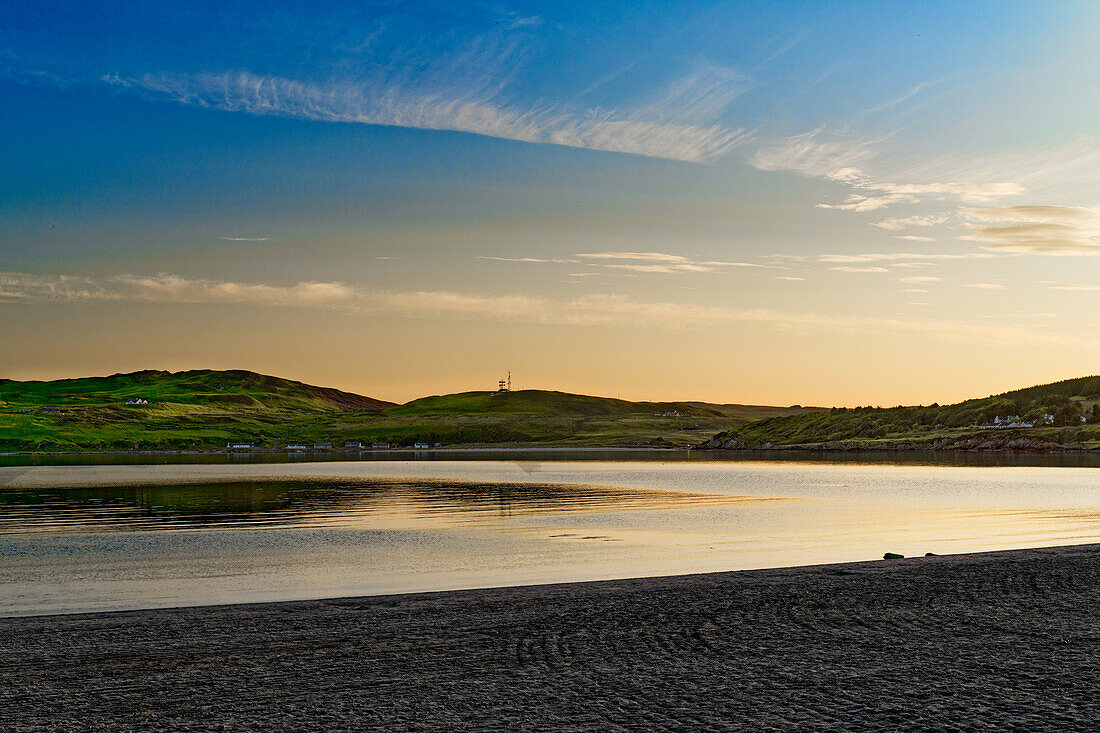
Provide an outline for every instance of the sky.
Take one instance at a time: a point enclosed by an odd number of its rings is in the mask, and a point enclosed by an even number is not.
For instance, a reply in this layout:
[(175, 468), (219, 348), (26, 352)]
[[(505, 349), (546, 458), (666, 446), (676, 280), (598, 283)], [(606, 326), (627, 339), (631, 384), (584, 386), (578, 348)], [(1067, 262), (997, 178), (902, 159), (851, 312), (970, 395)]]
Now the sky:
[(148, 369), (241, 368), (401, 401), (424, 395), (490, 388), (510, 369), (516, 386), (643, 399), (848, 406), (943, 403), (1100, 371), (1100, 5), (1088, 2), (468, 3), (397, 2), (129, 3), (7, 0), (0, 13), (0, 378), (51, 379)]

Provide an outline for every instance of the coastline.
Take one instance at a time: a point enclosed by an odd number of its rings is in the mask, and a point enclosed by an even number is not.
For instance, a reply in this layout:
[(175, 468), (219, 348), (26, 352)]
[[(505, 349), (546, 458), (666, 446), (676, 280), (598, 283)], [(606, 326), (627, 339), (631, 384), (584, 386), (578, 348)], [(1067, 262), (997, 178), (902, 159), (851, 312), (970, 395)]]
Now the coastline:
[(1088, 729), (1099, 716), (1100, 625), (1092, 611), (1100, 601), (1100, 544), (695, 575), (404, 595), (1, 619), (0, 641), (7, 654), (0, 695), (12, 731), (40, 729), (233, 727), (434, 729), (759, 728), (888, 729), (912, 727)]
[(1038, 438), (1023, 437), (1016, 435), (987, 435), (979, 434), (923, 440), (841, 440), (818, 443), (779, 444), (767, 442), (758, 445), (747, 443), (740, 439), (723, 440), (721, 436), (717, 436), (693, 448), (694, 450), (746, 451), (883, 452), (924, 452), (928, 453), (947, 452), (1021, 453), (1047, 454), (1068, 453), (1100, 453), (1100, 446), (1091, 446), (1080, 444), (1063, 444)]
[(264, 449), (238, 451), (222, 449), (202, 450), (0, 451), (1, 458), (120, 457), (193, 457), (197, 458), (248, 457), (297, 459), (339, 458), (351, 460), (367, 458), (456, 456), (486, 454), (541, 453), (650, 453), (683, 454), (691, 452), (738, 453), (742, 454), (795, 452), (808, 453), (929, 453), (1074, 454), (1100, 454), (1100, 447), (1077, 444), (1062, 444), (1036, 439), (1000, 439), (977, 436), (923, 441), (914, 440), (834, 441), (819, 443), (777, 444), (768, 442), (758, 445), (745, 443), (739, 440), (722, 441), (715, 438), (697, 445), (677, 447), (661, 446), (584, 445), (580, 446), (511, 443), (498, 445), (454, 446), (427, 449), (401, 448), (366, 450), (311, 450), (295, 451)]

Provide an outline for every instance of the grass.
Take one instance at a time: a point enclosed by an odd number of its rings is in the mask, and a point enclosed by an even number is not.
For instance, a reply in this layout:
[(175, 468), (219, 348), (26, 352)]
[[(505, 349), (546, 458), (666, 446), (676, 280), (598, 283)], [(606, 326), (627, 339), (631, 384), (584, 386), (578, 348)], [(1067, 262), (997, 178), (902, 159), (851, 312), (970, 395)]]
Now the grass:
[[(346, 441), (385, 442), (406, 446), (418, 441), (442, 445), (523, 444), (574, 446), (688, 447), (714, 433), (748, 421), (738, 411), (790, 411), (786, 408), (679, 402), (636, 402), (532, 389), (501, 394), (474, 392), (427, 397), (402, 405), (245, 371), (198, 371), (176, 373), (149, 371), (103, 377), (41, 382), (0, 381), (0, 450), (78, 451), (83, 450), (207, 450), (224, 448), (228, 441), (241, 440), (268, 447), (293, 442), (330, 442), (339, 447)], [(150, 404), (128, 405), (124, 402), (132, 396), (148, 400)], [(44, 407), (59, 408), (60, 414), (42, 413)]]
[[(842, 442), (857, 442), (863, 446), (904, 441), (929, 443), (939, 440), (980, 436), (984, 439), (1029, 438), (1065, 445), (1093, 447), (1100, 443), (1100, 377), (1083, 377), (1019, 390), (944, 406), (901, 406), (889, 408), (862, 407), (853, 409), (839, 408), (807, 414), (780, 416), (737, 426), (715, 437), (716, 442), (737, 441), (749, 447), (770, 443), (776, 445), (808, 445)], [(1031, 428), (981, 429), (981, 425), (990, 423), (996, 416), (1018, 415), (1038, 423)], [(1054, 417), (1050, 424), (1040, 425), (1045, 415)]]

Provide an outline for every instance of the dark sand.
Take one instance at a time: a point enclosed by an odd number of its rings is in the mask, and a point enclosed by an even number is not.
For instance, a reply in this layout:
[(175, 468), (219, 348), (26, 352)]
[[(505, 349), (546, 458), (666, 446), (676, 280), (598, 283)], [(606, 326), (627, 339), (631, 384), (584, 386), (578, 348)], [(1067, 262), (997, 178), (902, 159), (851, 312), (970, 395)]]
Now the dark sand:
[(0, 620), (0, 727), (9, 730), (66, 729), (428, 729), (689, 730), (1100, 729), (1100, 545), (773, 570), (494, 590)]

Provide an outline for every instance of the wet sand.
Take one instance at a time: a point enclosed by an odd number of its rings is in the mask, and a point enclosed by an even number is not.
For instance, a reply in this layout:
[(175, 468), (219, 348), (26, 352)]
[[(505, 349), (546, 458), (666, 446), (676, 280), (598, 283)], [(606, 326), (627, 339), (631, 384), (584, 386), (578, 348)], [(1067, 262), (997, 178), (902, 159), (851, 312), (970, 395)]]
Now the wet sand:
[(356, 729), (441, 730), (458, 728), (488, 730), (892, 730), (903, 729), (1096, 730), (1100, 706), (1100, 544), (1072, 547), (715, 574), (442, 593), (0, 620), (0, 704), (6, 730)]

